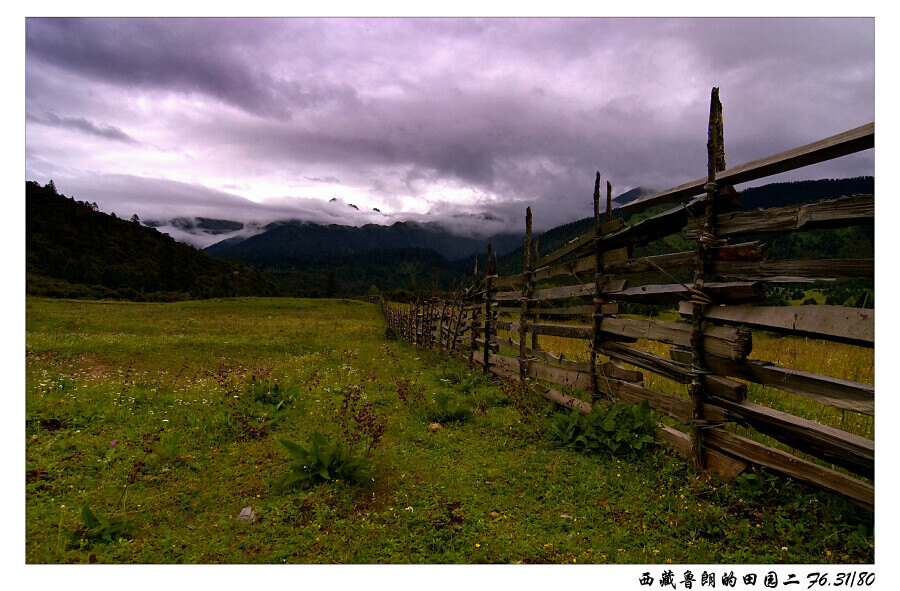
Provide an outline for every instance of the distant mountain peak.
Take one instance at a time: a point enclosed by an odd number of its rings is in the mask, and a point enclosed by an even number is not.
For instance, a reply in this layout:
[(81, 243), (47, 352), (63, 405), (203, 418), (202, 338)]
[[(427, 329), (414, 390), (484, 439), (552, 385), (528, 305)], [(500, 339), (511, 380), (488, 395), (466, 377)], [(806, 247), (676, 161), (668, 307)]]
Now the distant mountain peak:
[(614, 207), (620, 207), (632, 202), (639, 198), (647, 195), (651, 195), (657, 192), (656, 190), (644, 188), (645, 187), (636, 187), (612, 199)]

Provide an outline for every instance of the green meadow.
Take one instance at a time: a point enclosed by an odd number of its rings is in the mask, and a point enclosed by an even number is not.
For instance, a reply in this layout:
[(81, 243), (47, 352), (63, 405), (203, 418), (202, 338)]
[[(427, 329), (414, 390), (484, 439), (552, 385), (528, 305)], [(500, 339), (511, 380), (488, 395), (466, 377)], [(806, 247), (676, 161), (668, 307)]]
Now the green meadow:
[[(761, 471), (749, 471), (729, 483), (697, 478), (686, 461), (662, 448), (624, 454), (586, 453), (558, 444), (547, 433), (560, 410), (453, 360), (389, 337), (377, 305), (347, 300), (244, 298), (166, 303), (54, 300), (29, 297), (26, 301), (26, 402), (25, 411), (26, 562), (31, 563), (522, 563), (664, 564), (671, 563), (874, 563), (873, 515), (842, 499)], [(837, 372), (863, 372), (841, 377), (866, 381), (871, 361), (863, 357), (838, 361)], [(327, 442), (316, 466), (296, 455), (318, 441)], [(870, 424), (849, 426), (865, 434)], [(772, 341), (773, 351), (788, 341)]]

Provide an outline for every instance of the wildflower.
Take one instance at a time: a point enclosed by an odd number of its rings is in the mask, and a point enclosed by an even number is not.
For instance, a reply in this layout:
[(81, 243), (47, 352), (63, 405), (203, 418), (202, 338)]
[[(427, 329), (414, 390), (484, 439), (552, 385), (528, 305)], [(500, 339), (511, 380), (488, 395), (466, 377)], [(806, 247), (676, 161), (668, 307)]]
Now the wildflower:
[(480, 548), (481, 547), (480, 543), (476, 543), (475, 546), (476, 548)]
[(109, 445), (113, 446), (116, 445), (116, 441), (112, 440), (109, 443)]

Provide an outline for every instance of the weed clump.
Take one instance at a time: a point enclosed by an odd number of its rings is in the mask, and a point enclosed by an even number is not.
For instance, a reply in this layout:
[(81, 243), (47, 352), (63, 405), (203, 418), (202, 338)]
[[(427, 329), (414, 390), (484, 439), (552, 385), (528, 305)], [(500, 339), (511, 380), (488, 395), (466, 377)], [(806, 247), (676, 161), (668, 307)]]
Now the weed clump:
[(70, 546), (89, 546), (95, 543), (110, 542), (120, 539), (129, 537), (129, 533), (134, 525), (133, 521), (128, 521), (115, 517), (96, 514), (96, 516), (86, 504), (82, 506), (81, 515), (82, 525), (72, 533), (70, 540)]
[(651, 448), (658, 423), (658, 417), (650, 408), (648, 403), (645, 399), (638, 405), (630, 405), (623, 403), (615, 403), (605, 407), (600, 404), (594, 404), (590, 413), (582, 414), (577, 410), (566, 413), (558, 413), (550, 419), (547, 433), (550, 438), (565, 447), (589, 453), (606, 453), (614, 455), (637, 455)]
[(354, 386), (344, 391), (342, 402), (338, 411), (338, 423), (342, 431), (343, 438), (346, 443), (352, 445), (364, 444), (367, 451), (374, 449), (380, 442), (386, 428), (386, 419), (375, 411), (372, 402), (361, 403), (362, 390), (359, 386)]
[(372, 479), (368, 471), (369, 461), (365, 458), (356, 456), (351, 446), (340, 440), (331, 441), (319, 431), (314, 431), (307, 446), (285, 439), (279, 439), (280, 443), (288, 450), (294, 460), (290, 467), (290, 471), (275, 483), (276, 487), (281, 489), (309, 485), (332, 480), (341, 480), (354, 484)]
[(473, 403), (468, 399), (454, 396), (442, 391), (435, 393), (434, 402), (427, 408), (427, 417), (429, 421), (440, 423), (464, 423), (471, 419), (473, 415)]

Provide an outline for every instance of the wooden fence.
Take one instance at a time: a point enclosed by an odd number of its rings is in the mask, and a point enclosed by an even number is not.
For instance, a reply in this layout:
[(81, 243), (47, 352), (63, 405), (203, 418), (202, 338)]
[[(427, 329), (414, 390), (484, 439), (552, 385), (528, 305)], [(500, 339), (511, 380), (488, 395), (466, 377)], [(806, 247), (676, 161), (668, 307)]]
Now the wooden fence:
[[(874, 310), (825, 305), (762, 306), (768, 283), (798, 283), (839, 278), (874, 278), (874, 259), (768, 260), (766, 244), (760, 241), (728, 243), (732, 237), (874, 224), (874, 195), (853, 195), (814, 203), (752, 211), (736, 211), (741, 204), (736, 185), (875, 147), (873, 123), (788, 151), (730, 168), (725, 167), (721, 102), (715, 87), (711, 95), (707, 176), (612, 209), (610, 183), (606, 183), (605, 215), (601, 215), (602, 182), (598, 171), (594, 188), (594, 230), (539, 258), (532, 236), (531, 209), (526, 210), (523, 273), (500, 278), (490, 245), (480, 273), (477, 258), (470, 287), (448, 296), (442, 294), (403, 308), (383, 302), (384, 315), (391, 329), (410, 342), (456, 355), (568, 407), (590, 412), (591, 404), (606, 398), (636, 402), (645, 400), (662, 415), (686, 427), (684, 431), (662, 423), (656, 438), (692, 460), (695, 470), (713, 472), (729, 478), (751, 465), (759, 465), (844, 496), (863, 506), (874, 508), (874, 440), (748, 401), (748, 381), (848, 412), (874, 416), (874, 386), (749, 359), (755, 329), (874, 348)], [(589, 362), (573, 361), (540, 347), (541, 335), (583, 340), (590, 352)], [(671, 304), (691, 323), (622, 317), (632, 303)], [(661, 240), (675, 233), (697, 241), (693, 250), (649, 256), (635, 256), (635, 249)], [(667, 394), (646, 387), (641, 369), (686, 386), (690, 397)], [(676, 202), (677, 206), (627, 226), (618, 215)], [(751, 429), (789, 447), (795, 454), (736, 434), (730, 423)], [(641, 338), (671, 345), (668, 358), (633, 346)], [(667, 278), (667, 282), (631, 285), (628, 279), (646, 282), (646, 276)], [(591, 323), (547, 322), (555, 318), (591, 318)], [(693, 281), (672, 277), (693, 271)], [(572, 285), (542, 287), (549, 280)]]

